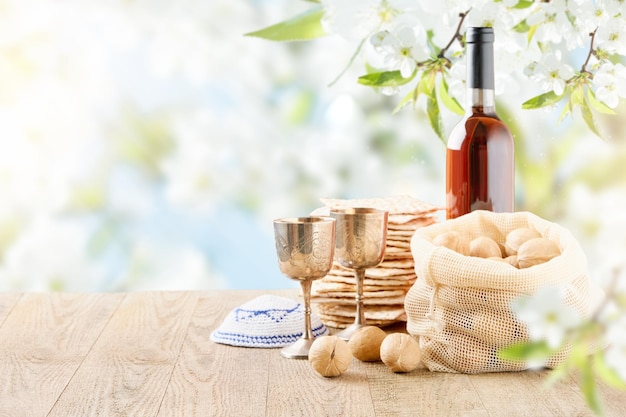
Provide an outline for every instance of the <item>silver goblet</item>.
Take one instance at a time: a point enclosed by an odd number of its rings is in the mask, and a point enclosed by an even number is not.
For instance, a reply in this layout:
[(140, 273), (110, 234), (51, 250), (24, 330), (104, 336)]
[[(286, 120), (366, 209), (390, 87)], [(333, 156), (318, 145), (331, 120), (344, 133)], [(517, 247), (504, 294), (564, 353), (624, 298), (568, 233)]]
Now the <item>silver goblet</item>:
[(388, 211), (371, 208), (348, 208), (331, 210), (330, 214), (336, 221), (335, 260), (343, 267), (354, 270), (356, 285), (356, 293), (355, 297), (356, 307), (355, 322), (351, 325), (336, 335), (346, 341), (360, 328), (366, 325), (363, 302), (363, 284), (366, 269), (374, 267), (381, 263), (384, 258), (387, 234)]
[(335, 232), (335, 219), (328, 217), (300, 217), (298, 218), (286, 218), (274, 220), (274, 226), (275, 242), (279, 266), (282, 273), (291, 278), (300, 282), (304, 300), (304, 331), (302, 337), (292, 344), (281, 349), (281, 355), (288, 358), (307, 359), (309, 350), (314, 338), (311, 326), (311, 316), (310, 297), (312, 281), (326, 276), (332, 267), (334, 250)]

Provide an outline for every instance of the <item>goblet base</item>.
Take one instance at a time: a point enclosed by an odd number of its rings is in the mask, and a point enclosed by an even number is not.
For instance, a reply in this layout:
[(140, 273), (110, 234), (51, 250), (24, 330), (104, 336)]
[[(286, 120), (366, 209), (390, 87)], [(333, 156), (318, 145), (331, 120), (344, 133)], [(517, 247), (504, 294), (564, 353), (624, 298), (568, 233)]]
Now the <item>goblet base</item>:
[(281, 356), (290, 359), (308, 359), (308, 355), (309, 351), (314, 339), (310, 339), (300, 338), (295, 342), (282, 348), (280, 351)]
[(352, 336), (355, 333), (361, 328), (366, 326), (366, 324), (360, 323), (354, 323), (349, 326), (336, 334), (337, 337), (343, 340), (348, 341)]

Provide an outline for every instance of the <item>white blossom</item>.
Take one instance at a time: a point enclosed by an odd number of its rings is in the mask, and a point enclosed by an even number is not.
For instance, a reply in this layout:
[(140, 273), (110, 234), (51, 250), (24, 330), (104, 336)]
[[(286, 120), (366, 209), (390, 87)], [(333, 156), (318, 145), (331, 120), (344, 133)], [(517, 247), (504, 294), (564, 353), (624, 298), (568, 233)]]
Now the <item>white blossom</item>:
[(321, 0), (325, 11), (323, 22), (324, 26), (328, 32), (339, 34), (347, 39), (358, 40), (366, 38), (375, 32), (388, 29), (398, 25), (405, 24), (416, 21), (415, 13), (416, 9), (414, 2), (410, 0)]
[(420, 30), (416, 30), (411, 27), (403, 26), (387, 34), (383, 37), (379, 48), (380, 52), (383, 56), (383, 61), (387, 68), (393, 70), (400, 70), (402, 77), (407, 78), (411, 76), (415, 70), (417, 62), (426, 59), (428, 56), (427, 51), (424, 46), (425, 40), (425, 33)]
[(622, 14), (622, 17), (626, 17), (626, 2), (623, 0), (596, 0), (595, 2), (597, 5), (598, 10), (601, 10), (601, 14), (605, 15), (608, 17), (614, 17)]
[(548, 3), (539, 3), (539, 10), (528, 16), (527, 20), (527, 24), (531, 26), (538, 25), (534, 37), (541, 42), (548, 42), (558, 44), (572, 32), (572, 26), (566, 14), (566, 0), (554, 0)]
[(557, 95), (563, 94), (565, 87), (566, 81), (574, 75), (574, 71), (572, 67), (561, 60), (560, 51), (553, 53), (546, 54), (540, 62), (532, 62), (526, 69), (528, 75), (540, 83), (542, 89), (546, 91), (552, 91)]
[(610, 62), (604, 62), (599, 68), (593, 78), (593, 82), (595, 89), (596, 98), (612, 108), (616, 108), (619, 103), (619, 98), (626, 98), (626, 67), (620, 63), (614, 64)]
[(607, 22), (599, 27), (598, 28), (595, 38), (597, 47), (602, 49), (609, 53), (626, 54), (626, 18), (619, 16), (611, 19)]
[(563, 288), (547, 286), (540, 289), (531, 296), (523, 296), (513, 301), (511, 308), (516, 314), (519, 319), (527, 325), (530, 338), (537, 341), (544, 340), (550, 348), (558, 348), (564, 342), (567, 331), (575, 327), (581, 323), (581, 318), (573, 308), (563, 303)]

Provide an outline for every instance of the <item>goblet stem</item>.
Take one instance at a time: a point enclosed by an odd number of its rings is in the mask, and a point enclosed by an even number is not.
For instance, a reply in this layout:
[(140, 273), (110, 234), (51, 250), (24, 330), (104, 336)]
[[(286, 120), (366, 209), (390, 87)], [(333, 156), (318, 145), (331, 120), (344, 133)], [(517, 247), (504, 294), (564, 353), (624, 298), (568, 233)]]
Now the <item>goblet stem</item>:
[(304, 330), (302, 338), (305, 339), (314, 339), (311, 322), (311, 312), (310, 297), (312, 284), (312, 280), (305, 280), (301, 281), (301, 285), (304, 301)]
[(311, 312), (310, 299), (312, 280), (310, 279), (305, 279), (300, 281), (304, 300), (304, 330), (302, 335), (296, 342), (281, 349), (281, 356), (292, 359), (308, 359), (308, 354), (315, 337), (312, 330), (311, 319)]
[(338, 337), (346, 341), (350, 339), (353, 334), (361, 328), (367, 325), (364, 313), (363, 300), (363, 290), (365, 270), (364, 268), (355, 269), (356, 292), (355, 299), (356, 305), (355, 322), (337, 334)]
[(363, 304), (363, 291), (364, 281), (365, 269), (355, 269), (356, 290), (356, 294), (355, 298), (356, 304), (355, 325), (358, 325), (360, 327), (366, 325)]

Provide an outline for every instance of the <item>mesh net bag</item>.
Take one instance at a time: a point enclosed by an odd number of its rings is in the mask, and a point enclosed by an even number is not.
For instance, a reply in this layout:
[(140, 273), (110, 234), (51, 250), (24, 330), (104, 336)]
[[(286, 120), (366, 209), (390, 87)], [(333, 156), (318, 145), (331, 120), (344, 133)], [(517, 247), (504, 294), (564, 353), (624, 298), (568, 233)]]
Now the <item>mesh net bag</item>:
[[(510, 307), (512, 300), (523, 295), (531, 295), (544, 286), (555, 286), (564, 290), (564, 303), (573, 308), (583, 317), (589, 317), (593, 307), (593, 301), (600, 291), (589, 280), (586, 259), (578, 243), (565, 228), (527, 212), (499, 213), (476, 211), (461, 217), (419, 229), (412, 238), (411, 247), (418, 279), (406, 295), (407, 331), (414, 336), (419, 336), (425, 366), (432, 371), (470, 373), (517, 371), (527, 369), (529, 364), (499, 359), (498, 350), (513, 343), (530, 340), (526, 326), (516, 318)], [(506, 263), (475, 257), (464, 256), (443, 246), (436, 246), (431, 242), (435, 236), (448, 231), (458, 231), (470, 239), (486, 235), (502, 245), (509, 231), (528, 226), (559, 245), (562, 254), (545, 263), (520, 270)], [(571, 347), (566, 346), (549, 360), (546, 367), (554, 367), (563, 361)]]

